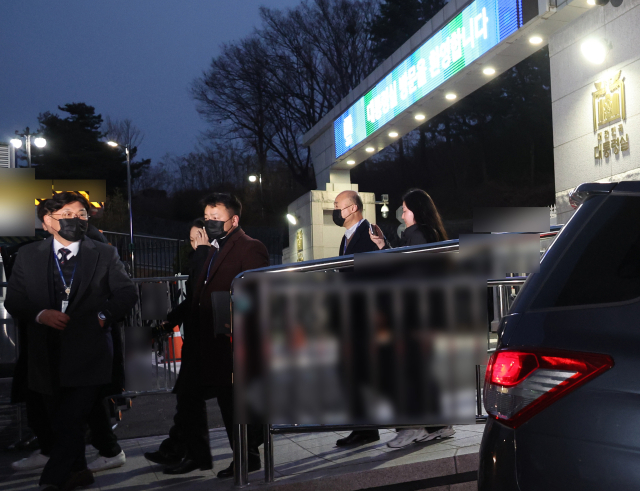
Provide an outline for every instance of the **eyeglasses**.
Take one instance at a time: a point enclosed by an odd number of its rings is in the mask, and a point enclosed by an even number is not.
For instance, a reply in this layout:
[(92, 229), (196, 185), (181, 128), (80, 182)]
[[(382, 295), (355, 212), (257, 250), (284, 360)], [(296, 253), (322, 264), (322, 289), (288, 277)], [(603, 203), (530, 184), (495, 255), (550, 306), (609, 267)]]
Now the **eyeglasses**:
[(51, 217), (57, 220), (64, 219), (71, 219), (76, 217), (81, 219), (82, 220), (88, 220), (89, 218), (88, 213), (85, 211), (81, 211), (77, 214), (74, 214), (72, 211), (66, 210), (65, 211), (58, 213), (61, 217), (62, 218), (58, 219), (53, 216), (55, 214), (50, 214)]

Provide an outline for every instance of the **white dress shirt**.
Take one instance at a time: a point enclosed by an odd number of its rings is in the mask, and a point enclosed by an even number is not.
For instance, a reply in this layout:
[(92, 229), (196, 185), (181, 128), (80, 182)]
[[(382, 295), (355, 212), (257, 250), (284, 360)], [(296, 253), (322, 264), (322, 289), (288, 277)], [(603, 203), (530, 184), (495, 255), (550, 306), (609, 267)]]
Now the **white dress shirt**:
[(71, 252), (67, 255), (67, 259), (79, 254), (80, 241), (73, 242), (67, 246), (63, 245), (54, 238), (53, 243), (53, 247), (56, 254), (59, 260), (61, 259), (61, 255), (58, 249), (65, 248)]
[(349, 240), (356, 230), (364, 220), (364, 218), (359, 221), (359, 222), (348, 229), (345, 232), (346, 239)]

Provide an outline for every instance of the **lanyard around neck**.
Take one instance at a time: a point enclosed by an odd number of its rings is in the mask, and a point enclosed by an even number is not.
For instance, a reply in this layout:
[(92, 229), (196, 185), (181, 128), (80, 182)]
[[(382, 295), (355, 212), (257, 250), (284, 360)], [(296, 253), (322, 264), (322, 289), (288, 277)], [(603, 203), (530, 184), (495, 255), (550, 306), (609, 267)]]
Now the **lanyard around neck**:
[(74, 267), (69, 285), (67, 286), (65, 279), (60, 266), (59, 260), (57, 256), (57, 252), (55, 250), (52, 245), (55, 260), (59, 274), (63, 284), (65, 290), (64, 290), (67, 296), (67, 302), (69, 299), (70, 293), (76, 270), (77, 266), (77, 260)]

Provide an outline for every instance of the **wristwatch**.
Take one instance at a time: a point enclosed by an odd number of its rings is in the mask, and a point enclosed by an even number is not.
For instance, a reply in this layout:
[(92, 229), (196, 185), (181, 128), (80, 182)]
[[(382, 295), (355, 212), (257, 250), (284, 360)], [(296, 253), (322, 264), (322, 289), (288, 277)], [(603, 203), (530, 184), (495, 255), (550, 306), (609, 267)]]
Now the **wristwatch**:
[(101, 312), (98, 313), (98, 318), (102, 321), (106, 321), (106, 316)]

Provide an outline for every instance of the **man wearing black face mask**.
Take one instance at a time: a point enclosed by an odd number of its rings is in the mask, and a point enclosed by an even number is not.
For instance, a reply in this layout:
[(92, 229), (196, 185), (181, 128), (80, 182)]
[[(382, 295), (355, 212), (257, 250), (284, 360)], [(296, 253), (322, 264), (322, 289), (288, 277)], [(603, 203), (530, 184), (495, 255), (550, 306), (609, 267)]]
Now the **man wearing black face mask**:
[[(371, 239), (369, 233), (369, 222), (363, 218), (363, 201), (355, 191), (343, 191), (336, 198), (334, 202), (333, 220), (335, 224), (346, 229), (340, 245), (340, 255), (346, 255), (376, 251), (380, 249)], [(361, 445), (379, 440), (379, 434), (378, 430), (353, 431), (349, 436), (336, 440), (336, 446)]]
[(112, 380), (113, 346), (110, 325), (126, 315), (137, 301), (137, 289), (126, 274), (114, 248), (85, 237), (89, 204), (84, 197), (76, 193), (66, 192), (57, 194), (45, 204), (44, 222), (52, 237), (23, 247), (15, 262), (7, 291), (5, 307), (14, 318), (27, 325), (29, 343), (28, 370), (29, 388), (43, 395), (54, 435), (50, 458), (44, 468), (40, 481), (48, 489), (73, 489), (95, 482), (85, 460), (84, 426), (92, 409), (101, 397), (101, 388)]
[[(158, 451), (144, 454), (146, 458), (153, 462), (166, 465), (164, 474), (185, 474), (198, 469), (207, 471), (213, 467), (209, 440), (205, 400), (216, 397), (220, 408), (229, 441), (232, 446), (233, 404), (232, 375), (233, 367), (233, 356), (232, 341), (229, 335), (215, 333), (213, 316), (212, 293), (223, 292), (229, 293), (232, 282), (237, 275), (245, 271), (269, 266), (268, 251), (262, 243), (246, 235), (239, 225), (242, 207), (237, 198), (225, 193), (216, 193), (203, 199), (205, 230), (212, 246), (199, 277), (194, 285), (193, 302), (191, 306), (190, 333), (184, 340), (180, 373), (174, 389), (177, 396), (177, 410), (169, 439), (165, 440)], [(261, 464), (258, 447), (262, 442), (262, 428), (258, 425), (248, 425), (248, 471), (260, 470)], [(180, 451), (179, 446), (171, 443), (172, 435), (178, 433), (184, 435), (185, 450)], [(217, 473), (218, 478), (229, 478), (233, 476), (233, 464)]]

